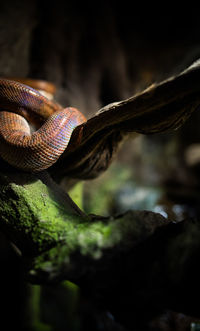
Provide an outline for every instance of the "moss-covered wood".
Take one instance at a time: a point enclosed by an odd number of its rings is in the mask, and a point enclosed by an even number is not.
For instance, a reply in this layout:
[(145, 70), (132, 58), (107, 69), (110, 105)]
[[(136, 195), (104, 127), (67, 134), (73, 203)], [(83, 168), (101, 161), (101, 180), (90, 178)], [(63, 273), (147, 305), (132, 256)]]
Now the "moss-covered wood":
[(200, 275), (197, 267), (199, 259), (200, 245), (200, 224), (191, 220), (175, 223), (168, 221), (161, 215), (146, 211), (130, 211), (115, 217), (104, 217), (92, 215), (86, 215), (75, 206), (61, 189), (57, 190), (56, 198), (52, 186), (52, 182), (45, 172), (39, 176), (21, 174), (20, 179), (11, 173), (1, 174), (0, 201), (0, 207), (1, 219), (0, 228), (17, 247), (20, 251), (26, 277), (29, 281), (39, 284), (57, 283), (62, 280), (70, 280), (79, 285), (82, 293), (86, 294), (94, 303), (100, 304), (114, 314), (121, 323), (130, 328), (133, 318), (141, 325), (141, 312), (151, 304), (151, 311), (166, 307), (177, 310), (184, 309), (184, 312), (198, 316), (198, 306), (193, 299), (194, 292), (199, 296), (199, 289), (198, 284)]
[[(0, 228), (20, 250), (25, 258), (35, 256), (34, 265), (30, 272), (31, 276), (37, 278), (37, 273), (43, 270), (47, 278), (49, 277), (53, 280), (57, 278), (66, 279), (76, 277), (82, 274), (83, 269), (79, 267), (81, 262), (84, 269), (84, 263), (80, 260), (87, 258), (93, 259), (94, 261), (104, 259), (104, 252), (108, 250), (113, 253), (116, 248), (124, 250), (128, 250), (135, 245), (153, 233), (156, 228), (167, 224), (166, 219), (159, 214), (155, 215), (150, 212), (128, 212), (122, 216), (105, 218), (96, 216), (88, 216), (81, 212), (76, 205), (72, 203), (68, 195), (60, 189), (55, 196), (55, 191), (52, 190), (52, 181), (46, 177), (44, 173), (39, 177), (32, 175), (21, 174), (20, 181), (16, 179), (15, 175), (5, 174), (1, 176), (0, 207), (1, 219)], [(76, 257), (72, 258), (75, 254), (79, 254), (80, 264), (76, 261)], [(44, 184), (40, 178), (46, 178), (46, 184)], [(62, 267), (70, 271), (62, 273)]]

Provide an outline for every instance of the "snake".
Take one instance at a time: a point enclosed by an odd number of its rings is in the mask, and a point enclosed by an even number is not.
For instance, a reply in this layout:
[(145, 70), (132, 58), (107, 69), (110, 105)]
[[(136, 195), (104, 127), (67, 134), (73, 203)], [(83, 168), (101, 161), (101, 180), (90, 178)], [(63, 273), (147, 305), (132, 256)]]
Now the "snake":
[[(27, 85), (21, 81), (17, 81), (12, 79), (0, 78), (0, 157), (5, 161), (16, 168), (29, 172), (38, 172), (46, 169), (55, 163), (67, 147), (69, 143), (72, 133), (76, 127), (87, 121), (85, 117), (77, 108), (71, 107), (63, 107), (55, 101), (46, 97), (36, 89), (37, 85), (36, 80), (26, 80), (31, 85)], [(35, 131), (31, 131), (31, 123), (36, 127)]]

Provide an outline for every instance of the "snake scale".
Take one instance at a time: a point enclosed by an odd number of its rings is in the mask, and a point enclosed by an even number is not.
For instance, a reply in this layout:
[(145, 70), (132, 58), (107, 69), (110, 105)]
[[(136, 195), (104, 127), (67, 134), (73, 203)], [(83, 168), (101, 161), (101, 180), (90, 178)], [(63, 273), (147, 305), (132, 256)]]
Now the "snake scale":
[[(16, 81), (2, 78), (0, 78), (0, 157), (13, 166), (22, 170), (32, 172), (37, 172), (46, 169), (56, 162), (68, 145), (73, 130), (79, 125), (87, 121), (82, 113), (75, 108), (71, 107), (64, 108), (55, 102), (45, 97), (38, 91), (32, 87)], [(31, 132), (29, 122), (43, 123), (36, 131)]]

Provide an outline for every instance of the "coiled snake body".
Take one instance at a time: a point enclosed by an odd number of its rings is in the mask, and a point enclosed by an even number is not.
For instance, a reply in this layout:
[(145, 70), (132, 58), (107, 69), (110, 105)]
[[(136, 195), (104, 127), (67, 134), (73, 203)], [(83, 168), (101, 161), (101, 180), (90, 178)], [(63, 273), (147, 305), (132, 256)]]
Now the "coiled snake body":
[[(0, 156), (10, 164), (25, 171), (36, 172), (47, 168), (57, 161), (59, 157), (67, 147), (72, 133), (75, 127), (86, 121), (86, 119), (82, 113), (75, 108), (70, 107), (64, 108), (55, 102), (48, 99), (36, 90), (31, 87), (15, 81), (0, 78)], [(36, 131), (31, 133), (30, 127), (27, 121), (32, 120), (35, 122), (45, 123)]]

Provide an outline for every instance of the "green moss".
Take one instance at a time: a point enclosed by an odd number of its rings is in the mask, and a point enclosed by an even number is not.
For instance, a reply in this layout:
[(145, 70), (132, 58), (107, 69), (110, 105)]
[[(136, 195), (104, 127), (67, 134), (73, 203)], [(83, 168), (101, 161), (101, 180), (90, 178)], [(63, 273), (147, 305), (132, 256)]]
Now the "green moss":
[(40, 219), (46, 221), (51, 220), (52, 222), (52, 217), (55, 219), (53, 220), (59, 222), (64, 220), (76, 221), (76, 218), (74, 214), (70, 214), (68, 209), (63, 205), (62, 205), (56, 201), (54, 193), (45, 185), (39, 180), (33, 183), (21, 186), (14, 184), (12, 184), (13, 191), (20, 197), (23, 198), (24, 202), (28, 205), (30, 209), (33, 213), (38, 215)]
[[(18, 185), (14, 183), (7, 185), (7, 188), (4, 187), (0, 194), (0, 212), (2, 217), (3, 225), (7, 225), (13, 234), (17, 233), (18, 235), (29, 236), (39, 250), (44, 250), (46, 247), (55, 243), (63, 241), (66, 237), (67, 233), (73, 232), (74, 224), (81, 222), (83, 219), (75, 214), (70, 213), (68, 208), (57, 200), (54, 193), (45, 185), (39, 180), (23, 185)], [(9, 201), (7, 198), (9, 196)]]
[[(8, 236), (20, 249), (26, 255), (31, 254), (31, 256), (35, 255), (32, 265), (29, 269), (29, 275), (33, 278), (42, 271), (47, 274), (58, 275), (64, 266), (65, 270), (71, 270), (73, 267), (74, 256), (79, 255), (86, 256), (93, 259), (97, 259), (101, 258), (105, 250), (122, 244), (125, 247), (143, 237), (153, 231), (145, 223), (144, 215), (140, 215), (133, 211), (125, 214), (120, 217), (98, 218), (95, 219), (91, 216), (81, 216), (72, 213), (72, 209), (68, 208), (67, 201), (63, 202), (55, 195), (53, 191), (39, 180), (36, 180), (23, 185), (18, 185), (13, 182), (3, 186), (0, 192), (0, 205), (1, 221), (0, 225)], [(162, 224), (163, 220), (158, 219)]]
[[(76, 251), (80, 253), (81, 255), (90, 257), (94, 259), (100, 259), (105, 249), (112, 247), (117, 244), (122, 240), (122, 236), (120, 230), (123, 220), (121, 219), (116, 222), (112, 221), (106, 224), (100, 221), (93, 223), (81, 224), (75, 227), (71, 232), (67, 234), (65, 242), (58, 244), (43, 254), (35, 258), (33, 266), (33, 270), (31, 272), (31, 276), (34, 276), (34, 273), (38, 270), (49, 273), (54, 273), (54, 270), (58, 270), (62, 269), (63, 263), (70, 271), (71, 258)], [(127, 235), (129, 234), (127, 230)]]

